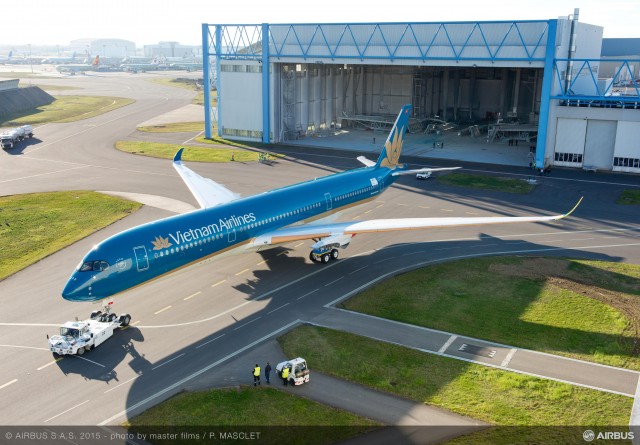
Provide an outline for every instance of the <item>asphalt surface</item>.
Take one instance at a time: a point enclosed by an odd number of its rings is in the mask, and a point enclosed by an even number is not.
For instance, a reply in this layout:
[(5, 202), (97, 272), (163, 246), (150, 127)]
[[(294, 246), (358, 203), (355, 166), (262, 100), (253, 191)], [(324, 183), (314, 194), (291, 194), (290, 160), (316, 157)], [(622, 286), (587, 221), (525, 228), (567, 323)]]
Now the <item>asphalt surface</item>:
[[(95, 242), (129, 227), (173, 214), (161, 204), (144, 206), (140, 211), (0, 282), (0, 344), (4, 359), (0, 365), (0, 421), (3, 425), (115, 425), (184, 389), (249, 383), (249, 370), (256, 362), (277, 361), (258, 349), (292, 327), (307, 322), (358, 332), (358, 324), (343, 323), (346, 316), (365, 318), (332, 308), (333, 304), (386, 275), (433, 262), (493, 254), (554, 255), (640, 263), (640, 231), (637, 207), (613, 204), (621, 189), (640, 186), (640, 177), (592, 174), (561, 170), (541, 179), (534, 193), (524, 196), (457, 189), (408, 177), (403, 179), (374, 202), (345, 212), (340, 220), (422, 216), (478, 216), (564, 213), (584, 194), (585, 201), (571, 218), (552, 224), (532, 224), (444, 229), (356, 237), (339, 260), (322, 267), (309, 262), (307, 242), (256, 254), (238, 255), (193, 268), (133, 290), (115, 299), (115, 311), (131, 313), (134, 324), (89, 354), (55, 361), (48, 350), (45, 335), (55, 333), (58, 325), (77, 316), (83, 318), (98, 307), (88, 303), (67, 303), (59, 294), (75, 265)], [(27, 148), (0, 153), (0, 190), (3, 195), (41, 191), (90, 189), (165, 197), (191, 206), (198, 205), (168, 161), (130, 155), (114, 150), (113, 141), (137, 138), (136, 124), (189, 103), (193, 93), (147, 82), (146, 76), (114, 75), (72, 79), (85, 85), (86, 93), (133, 97), (137, 103), (94, 118), (70, 124), (47, 124), (36, 129), (37, 138)], [(410, 347), (633, 396), (638, 383), (638, 374), (519, 349), (508, 357), (514, 348), (460, 337), (451, 340), (455, 334), (412, 330), (398, 341), (375, 327), (389, 322), (368, 320), (362, 324), (364, 334), (387, 341), (417, 344)], [(245, 196), (360, 165), (350, 153), (325, 151), (313, 154), (295, 147), (284, 147), (288, 157), (271, 165), (254, 163), (190, 164), (201, 176), (210, 177)], [(468, 170), (497, 170), (526, 175), (524, 170), (468, 164)], [(410, 416), (416, 405), (397, 408), (392, 413), (398, 419)], [(335, 385), (322, 385), (326, 404)], [(470, 345), (471, 354), (460, 351), (462, 341)], [(487, 349), (497, 351), (492, 358), (485, 357)], [(185, 140), (193, 135), (176, 135), (177, 140)], [(414, 159), (415, 164), (428, 164), (428, 160)], [(47, 79), (46, 84), (70, 81)]]

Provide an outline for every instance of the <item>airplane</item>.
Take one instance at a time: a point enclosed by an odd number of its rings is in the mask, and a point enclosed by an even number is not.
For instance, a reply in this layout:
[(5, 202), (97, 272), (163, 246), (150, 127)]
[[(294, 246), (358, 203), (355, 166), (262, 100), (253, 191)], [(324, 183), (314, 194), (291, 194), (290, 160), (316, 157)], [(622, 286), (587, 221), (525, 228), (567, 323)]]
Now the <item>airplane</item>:
[(76, 52), (74, 51), (70, 57), (47, 57), (43, 59), (42, 59), (41, 63), (46, 64), (61, 64), (75, 62), (76, 60)]
[(67, 73), (74, 74), (79, 72), (98, 71), (100, 70), (100, 56), (98, 54), (90, 64), (67, 64), (55, 66), (57, 71), (62, 74)]
[(482, 224), (553, 221), (564, 218), (573, 212), (580, 202), (567, 214), (548, 216), (378, 219), (346, 222), (333, 222), (337, 212), (375, 200), (402, 175), (455, 169), (459, 168), (424, 168), (410, 171), (406, 165), (398, 163), (412, 106), (406, 104), (401, 110), (376, 163), (362, 156), (357, 158), (365, 167), (338, 173), (243, 198), (219, 183), (199, 175), (184, 165), (182, 159), (183, 147), (175, 154), (173, 166), (191, 191), (201, 208), (188, 213), (173, 216), (131, 228), (110, 237), (96, 245), (87, 253), (72, 274), (62, 292), (63, 299), (74, 301), (96, 301), (111, 297), (184, 268), (235, 253), (260, 251), (293, 241), (312, 240), (310, 260), (324, 264), (339, 257), (338, 248), (346, 248), (356, 234)]
[(0, 56), (0, 63), (10, 63), (12, 58), (13, 52), (14, 51), (10, 50), (7, 56)]
[(177, 63), (172, 63), (169, 65), (169, 69), (172, 70), (185, 70), (189, 72), (194, 71), (202, 71), (203, 69), (203, 65), (202, 63), (192, 62), (179, 62)]

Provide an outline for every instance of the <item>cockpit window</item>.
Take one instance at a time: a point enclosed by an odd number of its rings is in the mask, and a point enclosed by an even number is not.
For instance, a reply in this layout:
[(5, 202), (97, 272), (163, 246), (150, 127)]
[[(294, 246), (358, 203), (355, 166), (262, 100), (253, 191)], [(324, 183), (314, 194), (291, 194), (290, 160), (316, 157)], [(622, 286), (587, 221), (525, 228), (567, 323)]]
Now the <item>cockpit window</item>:
[(93, 271), (101, 271), (105, 270), (109, 268), (109, 266), (108, 262), (104, 261), (87, 261), (82, 264), (79, 269), (80, 272)]

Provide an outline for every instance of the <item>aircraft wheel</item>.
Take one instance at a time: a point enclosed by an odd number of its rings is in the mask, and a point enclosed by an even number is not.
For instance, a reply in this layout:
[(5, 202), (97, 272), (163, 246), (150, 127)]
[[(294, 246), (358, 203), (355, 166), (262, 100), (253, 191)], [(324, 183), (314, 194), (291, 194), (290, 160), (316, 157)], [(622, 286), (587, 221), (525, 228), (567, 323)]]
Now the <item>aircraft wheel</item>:
[(77, 354), (78, 356), (82, 356), (84, 354), (85, 350), (85, 349), (86, 348), (82, 347), (77, 350)]
[(331, 257), (328, 253), (326, 253), (322, 255), (322, 263), (326, 264), (327, 263), (330, 261)]
[(335, 260), (336, 259), (339, 257), (339, 251), (335, 248), (331, 250), (331, 259)]

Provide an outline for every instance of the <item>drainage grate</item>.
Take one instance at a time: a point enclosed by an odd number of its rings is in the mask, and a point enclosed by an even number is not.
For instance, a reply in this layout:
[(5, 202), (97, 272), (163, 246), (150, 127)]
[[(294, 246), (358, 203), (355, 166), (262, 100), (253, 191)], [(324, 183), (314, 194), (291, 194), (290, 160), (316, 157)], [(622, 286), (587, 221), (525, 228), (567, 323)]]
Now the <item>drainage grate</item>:
[(467, 344), (463, 344), (459, 349), (459, 351), (472, 355), (485, 357), (489, 358), (493, 358), (497, 351), (488, 348), (472, 345)]

